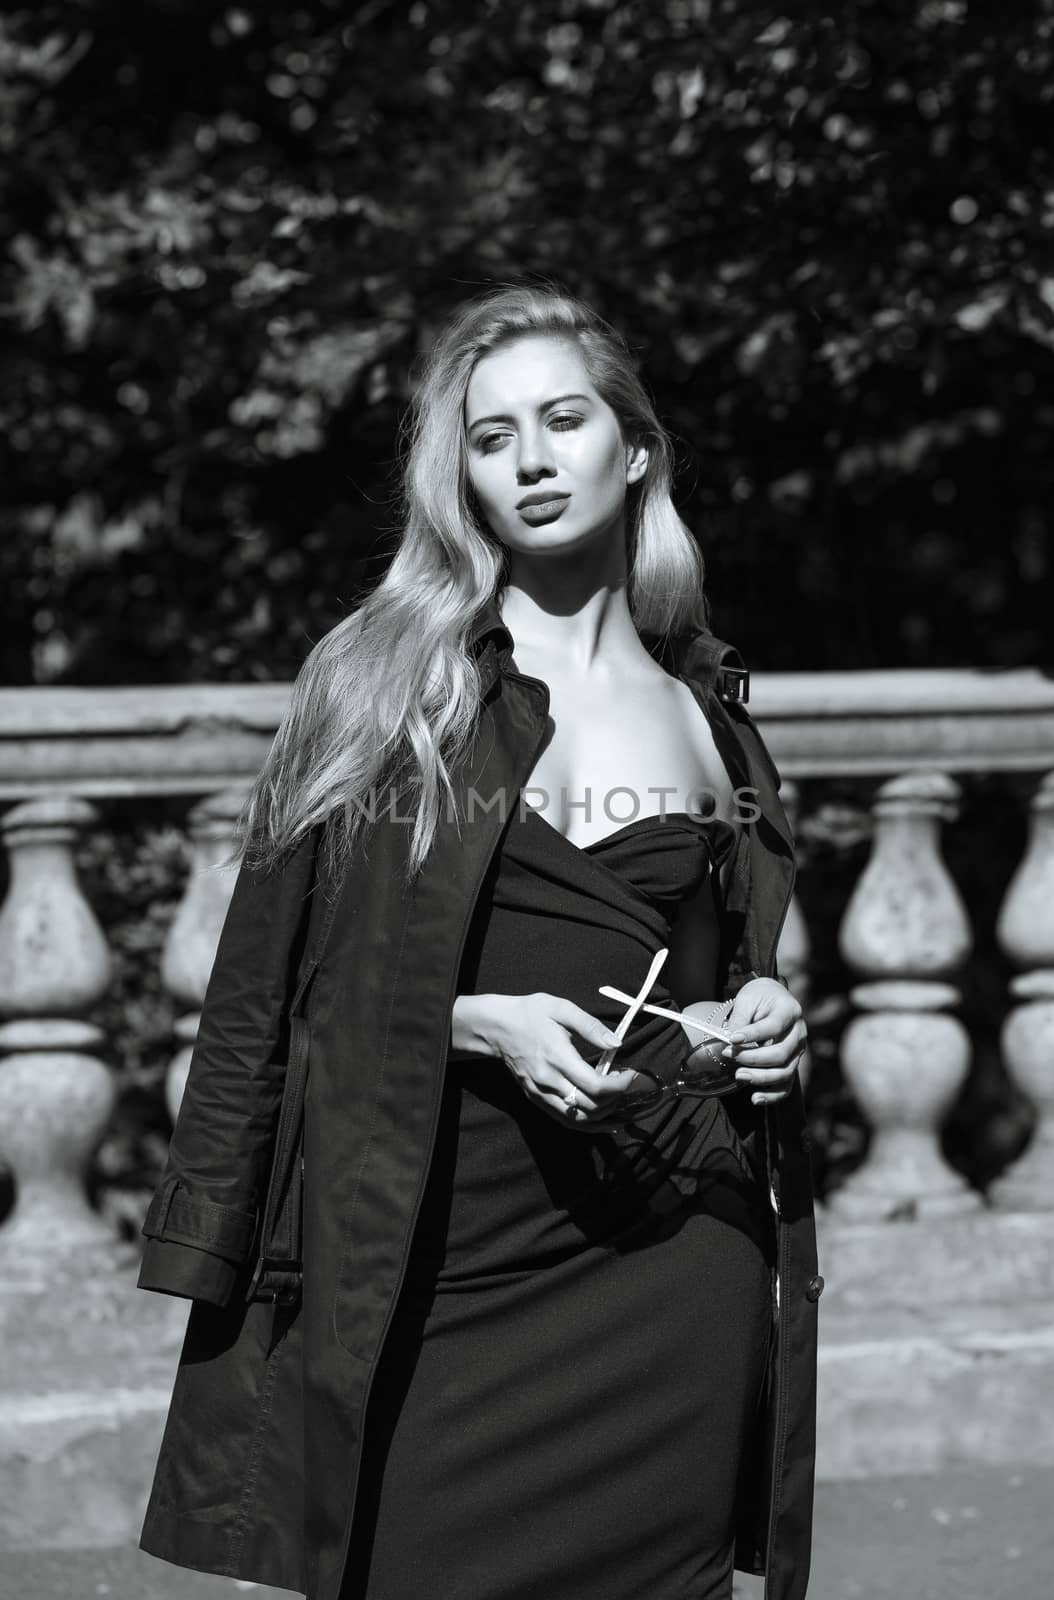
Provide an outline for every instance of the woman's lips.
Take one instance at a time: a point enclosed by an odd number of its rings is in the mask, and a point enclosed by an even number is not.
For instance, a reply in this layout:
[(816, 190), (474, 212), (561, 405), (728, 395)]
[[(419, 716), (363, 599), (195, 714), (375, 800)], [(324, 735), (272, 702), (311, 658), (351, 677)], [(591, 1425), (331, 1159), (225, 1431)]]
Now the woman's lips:
[(531, 504), (520, 508), (518, 514), (531, 525), (539, 525), (554, 520), (562, 514), (569, 501), (569, 496), (555, 496), (551, 499), (541, 503)]

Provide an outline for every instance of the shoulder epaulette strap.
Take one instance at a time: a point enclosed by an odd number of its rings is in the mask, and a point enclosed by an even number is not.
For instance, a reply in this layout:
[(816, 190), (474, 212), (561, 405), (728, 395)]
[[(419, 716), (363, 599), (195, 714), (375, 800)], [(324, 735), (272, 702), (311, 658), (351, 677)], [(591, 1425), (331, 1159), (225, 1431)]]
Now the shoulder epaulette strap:
[(713, 643), (715, 656), (714, 687), (720, 699), (745, 704), (749, 701), (749, 671), (738, 648), (729, 643), (715, 639)]

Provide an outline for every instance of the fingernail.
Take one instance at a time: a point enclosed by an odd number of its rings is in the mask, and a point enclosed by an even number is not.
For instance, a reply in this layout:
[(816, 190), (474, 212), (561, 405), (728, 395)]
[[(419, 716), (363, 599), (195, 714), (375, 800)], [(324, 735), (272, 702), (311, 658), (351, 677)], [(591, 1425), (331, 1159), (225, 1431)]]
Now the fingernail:
[(743, 1069), (739, 1069), (735, 1074), (736, 1081), (749, 1082), (750, 1080), (750, 1076), (749, 1072)]
[(745, 1040), (745, 1034), (741, 1032), (735, 1032), (730, 1035), (731, 1042), (736, 1044), (741, 1043)]

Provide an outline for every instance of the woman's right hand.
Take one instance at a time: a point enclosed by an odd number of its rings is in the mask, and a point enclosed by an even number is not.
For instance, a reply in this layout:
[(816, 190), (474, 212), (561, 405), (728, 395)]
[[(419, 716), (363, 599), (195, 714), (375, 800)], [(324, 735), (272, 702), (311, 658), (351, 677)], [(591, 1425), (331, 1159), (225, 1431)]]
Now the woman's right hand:
[[(621, 1096), (637, 1085), (638, 1074), (632, 1070), (598, 1073), (578, 1052), (570, 1040), (573, 1033), (600, 1053), (616, 1042), (614, 1033), (580, 1006), (560, 996), (542, 991), (524, 995), (495, 994), (458, 997), (455, 1006), (455, 1045), (460, 1019), (463, 1042), (471, 1049), (466, 1030), (477, 1047), (502, 1058), (530, 1101), (557, 1122), (586, 1130), (596, 1122), (616, 1117)], [(566, 1103), (573, 1088), (577, 1104)]]

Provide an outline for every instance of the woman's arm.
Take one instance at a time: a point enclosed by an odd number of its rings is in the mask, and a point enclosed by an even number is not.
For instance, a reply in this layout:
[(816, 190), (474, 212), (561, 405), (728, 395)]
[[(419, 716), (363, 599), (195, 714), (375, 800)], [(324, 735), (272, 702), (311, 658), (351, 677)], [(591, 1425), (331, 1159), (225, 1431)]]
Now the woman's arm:
[(454, 1054), (483, 1055), (499, 1056), (500, 1052), (495, 1042), (493, 1023), (493, 1002), (496, 997), (491, 995), (459, 994), (455, 998), (452, 1010), (451, 1027), (451, 1049)]
[(147, 1238), (137, 1287), (226, 1305), (241, 1266), (249, 1257), (267, 1185), (282, 1095), (288, 1036), (288, 1012), (307, 929), (316, 856), (322, 832), (321, 823), (303, 838), (279, 868), (268, 873), (242, 865), (239, 870), (210, 977), (188, 1075), (163, 1174), (141, 1229)]

